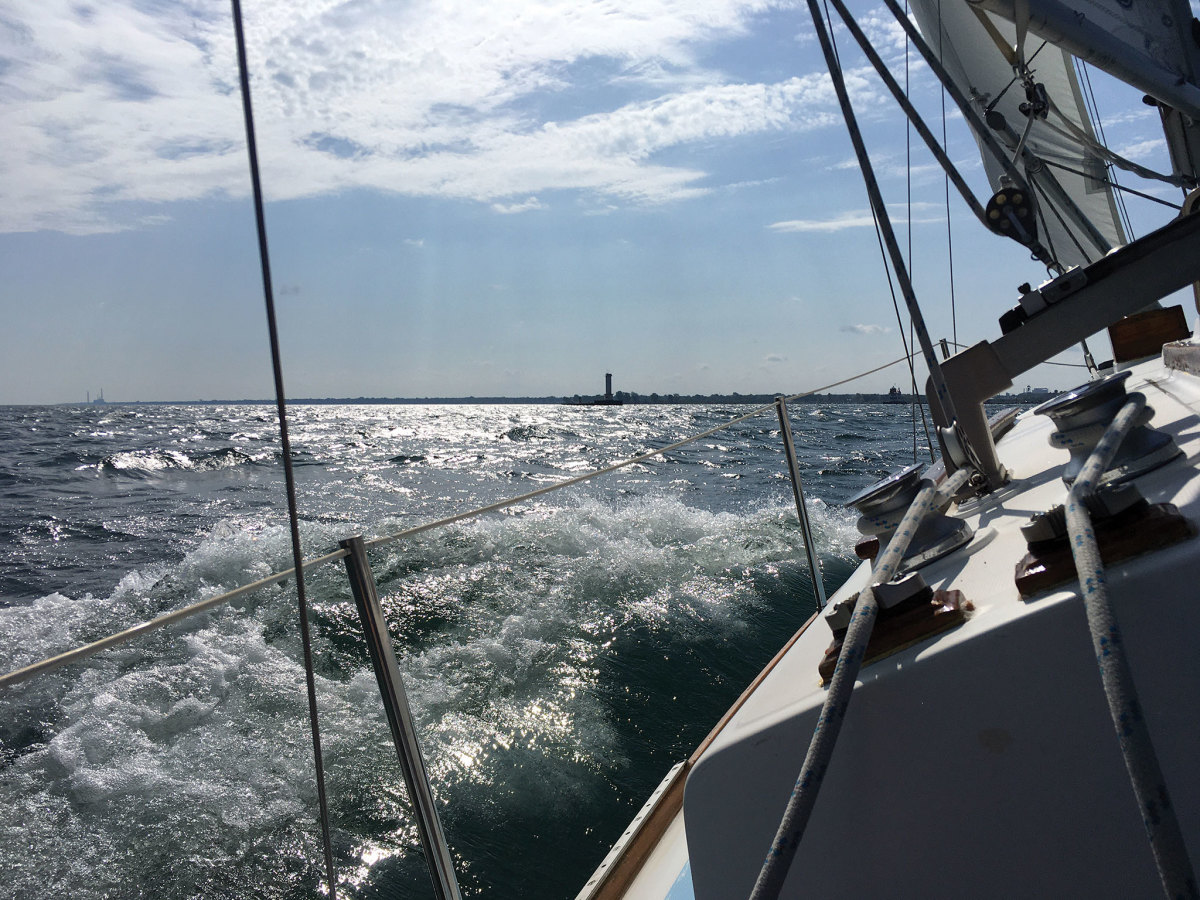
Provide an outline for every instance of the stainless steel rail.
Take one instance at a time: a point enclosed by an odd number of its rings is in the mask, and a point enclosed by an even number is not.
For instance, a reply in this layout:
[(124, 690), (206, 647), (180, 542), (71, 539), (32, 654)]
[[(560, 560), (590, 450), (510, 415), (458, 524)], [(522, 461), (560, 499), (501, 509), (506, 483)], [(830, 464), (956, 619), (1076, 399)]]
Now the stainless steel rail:
[(785, 398), (781, 397), (776, 400), (776, 405), (790, 478), (801, 527), (805, 550), (810, 569), (810, 576), (819, 608), (823, 609), (828, 605), (816, 552), (797, 462), (786, 402)]
[(448, 845), (442, 827), (392, 643), (385, 615), (380, 602), (362, 538), (356, 536), (342, 541), (348, 577), (363, 627), (393, 740), (415, 816), (424, 852), (437, 897), (441, 900), (460, 900), (460, 894)]

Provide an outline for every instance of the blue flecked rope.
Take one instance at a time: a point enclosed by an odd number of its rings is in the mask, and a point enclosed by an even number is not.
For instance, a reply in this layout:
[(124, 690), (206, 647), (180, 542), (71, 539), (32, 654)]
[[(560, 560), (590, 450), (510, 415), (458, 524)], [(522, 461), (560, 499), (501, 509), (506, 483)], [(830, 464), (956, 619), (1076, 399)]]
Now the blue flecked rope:
[(1092, 493), (1128, 430), (1142, 420), (1147, 401), (1142, 394), (1132, 393), (1087, 461), (1069, 492), (1066, 514), (1069, 539), (1103, 687), (1129, 776), (1143, 819), (1165, 893), (1168, 898), (1198, 898), (1197, 884), (1180, 828), (1145, 721), (1125, 652), (1118, 622), (1107, 594), (1103, 565), (1085, 501)]
[[(751, 900), (772, 900), (778, 896), (808, 822), (837, 739), (878, 611), (873, 589), (869, 587), (860, 593), (805, 759), (774, 838), (751, 895)], [(939, 496), (953, 496), (965, 482), (971, 472), (963, 468), (950, 477), (939, 490), (926, 478), (872, 572), (872, 584), (885, 583), (894, 576), (919, 525), (940, 500)]]

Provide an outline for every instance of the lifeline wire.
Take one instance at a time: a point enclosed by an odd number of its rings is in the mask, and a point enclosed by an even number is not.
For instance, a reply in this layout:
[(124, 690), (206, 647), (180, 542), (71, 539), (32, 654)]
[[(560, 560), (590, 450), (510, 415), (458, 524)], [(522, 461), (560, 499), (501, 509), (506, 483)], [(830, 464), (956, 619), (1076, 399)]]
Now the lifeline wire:
[(1147, 402), (1141, 393), (1131, 393), (1088, 459), (1069, 492), (1066, 513), (1071, 552), (1077, 569), (1079, 586), (1107, 703), (1166, 897), (1171, 898), (1200, 898), (1187, 850), (1147, 726), (1127, 658), (1119, 624), (1108, 595), (1102, 559), (1085, 501), (1094, 491), (1129, 429), (1138, 423)]
[(297, 596), (317, 788), (324, 858), (330, 899), (336, 900), (336, 880), (332, 852), (320, 737), (306, 593), (292, 457), (287, 424), (285, 397), (268, 251), (263, 200), (259, 172), (240, 0), (231, 0), (237, 47), (238, 63), (258, 241), (281, 441), (294, 568), (296, 573)]

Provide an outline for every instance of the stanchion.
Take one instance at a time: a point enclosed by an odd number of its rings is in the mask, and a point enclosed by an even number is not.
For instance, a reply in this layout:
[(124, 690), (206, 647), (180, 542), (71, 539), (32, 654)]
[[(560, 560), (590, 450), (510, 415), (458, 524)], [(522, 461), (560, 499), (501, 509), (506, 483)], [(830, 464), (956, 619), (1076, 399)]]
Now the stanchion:
[(781, 433), (794, 496), (800, 522), (805, 549), (810, 569), (810, 574), (819, 608), (823, 609), (826, 605), (827, 601), (817, 557), (815, 545), (804, 498), (785, 399), (781, 396), (776, 398), (775, 404), (781, 427)]
[(413, 721), (384, 615), (361, 536), (341, 540), (340, 546), (348, 552), (345, 561), (349, 579), (365, 634), (392, 735), (416, 818), (424, 852), (437, 895), (442, 900), (461, 900), (449, 850), (437, 812), (426, 769), (417, 740)]

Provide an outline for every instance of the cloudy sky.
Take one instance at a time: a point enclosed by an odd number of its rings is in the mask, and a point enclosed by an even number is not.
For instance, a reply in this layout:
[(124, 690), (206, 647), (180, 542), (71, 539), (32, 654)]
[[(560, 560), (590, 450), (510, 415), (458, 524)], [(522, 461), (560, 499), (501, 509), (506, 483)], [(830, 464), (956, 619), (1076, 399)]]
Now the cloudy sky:
[[(287, 385), (290, 396), (557, 395), (600, 391), (609, 370), (618, 389), (660, 393), (800, 391), (879, 365), (903, 353), (866, 199), (804, 4), (783, 0), (576, 0), (553, 2), (387, 2), (383, 0), (245, 0), (247, 36)], [(108, 400), (262, 398), (272, 392), (229, 6), (220, 0), (0, 1), (0, 404), (75, 401), (103, 389)], [(956, 312), (951, 316), (944, 179), (917, 144), (906, 167), (906, 128), (858, 57), (845, 53), (850, 84), (903, 242), (911, 240), (914, 277), (933, 335), (967, 343), (996, 335), (995, 318), (1015, 302), (1015, 285), (1045, 277), (1023, 249), (983, 233), (951, 198)], [(1166, 166), (1156, 115), (1132, 94), (1102, 91), (1108, 142), (1150, 164)], [(902, 79), (905, 71), (903, 34), (871, 3), (857, 4), (861, 21)], [(985, 193), (974, 144), (951, 115), (949, 153)], [(941, 97), (915, 59), (908, 75), (935, 132), (941, 133)], [(1081, 380), (1077, 369), (1040, 370), (1031, 382), (1066, 387)], [(906, 378), (898, 367), (867, 380), (861, 389), (882, 391)], [(1158, 209), (1133, 206), (1135, 224), (1162, 221)]]

